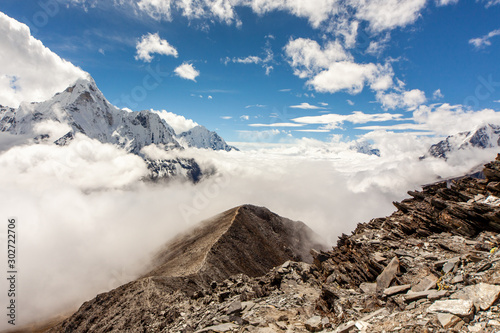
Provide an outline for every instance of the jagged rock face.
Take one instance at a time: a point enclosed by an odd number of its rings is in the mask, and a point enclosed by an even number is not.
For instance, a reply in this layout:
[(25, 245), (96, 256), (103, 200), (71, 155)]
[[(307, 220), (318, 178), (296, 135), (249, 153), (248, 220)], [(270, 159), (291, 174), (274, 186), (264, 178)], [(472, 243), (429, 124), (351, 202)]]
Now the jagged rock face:
[(197, 126), (186, 132), (181, 133), (178, 137), (180, 141), (189, 147), (203, 148), (215, 150), (226, 150), (224, 151), (239, 150), (234, 147), (229, 145), (215, 132), (209, 130), (202, 126)]
[(468, 148), (478, 148), (482, 149), (496, 147), (500, 146), (500, 126), (492, 124), (488, 124), (474, 131), (464, 132), (451, 136), (450, 136), (436, 144), (432, 145), (429, 150), (429, 155), (438, 158), (446, 158), (449, 153), (456, 150), (460, 150)]
[[(322, 248), (316, 241), (317, 236), (304, 224), (281, 217), (264, 208), (245, 205), (227, 211), (211, 219), (202, 222), (199, 226), (168, 243), (155, 257), (153, 263), (155, 267), (141, 278), (109, 292), (99, 295), (94, 299), (83, 304), (77, 313), (50, 332), (106, 332), (141, 331), (146, 330), (153, 321), (151, 316), (163, 316), (164, 320), (163, 327), (177, 319), (179, 314), (171, 305), (186, 299), (186, 294), (194, 299), (210, 294), (217, 284), (233, 275), (242, 273), (246, 276), (260, 276), (288, 260), (312, 260), (309, 250), (313, 247)], [(260, 293), (250, 289), (246, 293)]]
[(180, 158), (164, 160), (154, 160), (145, 158), (148, 170), (150, 171), (148, 180), (155, 182), (164, 181), (168, 181), (174, 178), (179, 179), (181, 175), (182, 178), (194, 183), (198, 183), (203, 177), (213, 175), (209, 170), (203, 172), (197, 162), (193, 159)]

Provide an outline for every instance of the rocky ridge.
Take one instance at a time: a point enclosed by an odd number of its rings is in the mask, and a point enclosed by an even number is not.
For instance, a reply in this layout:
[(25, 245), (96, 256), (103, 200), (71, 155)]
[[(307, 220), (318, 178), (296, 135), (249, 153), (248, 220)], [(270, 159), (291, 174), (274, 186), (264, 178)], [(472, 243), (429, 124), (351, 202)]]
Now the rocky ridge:
[[(313, 263), (289, 260), (269, 270), (262, 276), (251, 277), (244, 273), (213, 281), (209, 284), (186, 284), (185, 278), (178, 288), (172, 288), (171, 278), (143, 278), (110, 292), (137, 303), (141, 316), (129, 315), (130, 308), (125, 302), (116, 310), (123, 313), (130, 332), (371, 332), (500, 332), (500, 326), (500, 158), (486, 165), (483, 171), (486, 179), (463, 178), (424, 186), (421, 191), (409, 191), (410, 198), (394, 204), (398, 210), (388, 217), (378, 218), (358, 225), (351, 235), (341, 235), (337, 245), (328, 251), (312, 250)], [(109, 305), (108, 292), (84, 304), (78, 312), (50, 332), (120, 331), (111, 318), (103, 316)], [(105, 321), (107, 326), (97, 327), (87, 326)], [(98, 304), (100, 311), (91, 310)]]

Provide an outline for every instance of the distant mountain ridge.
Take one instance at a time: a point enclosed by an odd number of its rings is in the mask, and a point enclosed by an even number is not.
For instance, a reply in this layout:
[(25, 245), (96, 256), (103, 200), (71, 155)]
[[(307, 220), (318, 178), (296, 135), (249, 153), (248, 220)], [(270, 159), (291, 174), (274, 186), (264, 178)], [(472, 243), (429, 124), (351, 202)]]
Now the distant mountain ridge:
[(500, 125), (488, 124), (475, 130), (458, 133), (458, 134), (449, 136), (445, 139), (431, 146), (428, 153), (431, 156), (439, 158), (447, 158), (449, 153), (455, 151), (470, 148), (481, 148), (479, 149), (491, 148), (500, 146)]

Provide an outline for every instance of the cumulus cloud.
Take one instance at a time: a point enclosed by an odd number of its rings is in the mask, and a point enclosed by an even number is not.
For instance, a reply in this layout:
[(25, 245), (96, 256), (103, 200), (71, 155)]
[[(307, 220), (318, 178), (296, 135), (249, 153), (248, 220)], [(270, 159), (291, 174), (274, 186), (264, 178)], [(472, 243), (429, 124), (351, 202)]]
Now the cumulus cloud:
[(395, 92), (385, 93), (380, 91), (376, 94), (377, 99), (382, 105), (386, 109), (405, 108), (409, 110), (413, 110), (427, 101), (427, 99), (424, 92), (418, 89), (414, 89), (409, 91)]
[(385, 90), (392, 86), (393, 82), (392, 79), (394, 75), (390, 64), (383, 65), (370, 63), (365, 64), (361, 64), (354, 62), (353, 57), (337, 42), (329, 42), (322, 48), (316, 41), (309, 39), (299, 38), (294, 40), (290, 40), (284, 49), (285, 53), (289, 60), (289, 64), (294, 69), (294, 74), (301, 78), (308, 78), (307, 84), (317, 91), (333, 93), (341, 91), (346, 91), (351, 94), (357, 94), (361, 92), (365, 85), (369, 85), (373, 90)]
[(477, 49), (483, 48), (489, 46), (491, 46), (491, 41), (489, 40), (493, 38), (500, 35), (500, 29), (498, 29), (490, 32), (484, 36), (477, 38), (471, 39), (469, 40), (469, 44), (471, 44)]
[(420, 17), (420, 13), (426, 5), (426, 0), (373, 0), (369, 1), (365, 0), (351, 0), (352, 4), (356, 8), (356, 12), (355, 16), (359, 19), (367, 21), (371, 30), (375, 32), (380, 32), (385, 30), (389, 30), (400, 27), (404, 27), (415, 22)]
[(160, 111), (152, 110), (151, 111), (159, 115), (161, 119), (165, 120), (165, 122), (173, 128), (176, 134), (181, 134), (179, 133), (185, 132), (199, 125), (199, 124), (190, 119), (185, 118), (184, 116), (175, 114), (171, 112), (164, 110)]
[(176, 68), (174, 71), (176, 74), (178, 76), (185, 79), (195, 81), (196, 83), (196, 78), (200, 75), (199, 71), (195, 69), (193, 65), (189, 63), (183, 63), (183, 64)]
[(153, 33), (148, 33), (147, 35), (143, 35), (140, 40), (137, 41), (136, 47), (137, 53), (135, 57), (136, 60), (141, 60), (145, 62), (151, 62), (153, 58), (153, 54), (157, 54), (178, 57), (178, 52), (175, 47), (171, 45), (165, 40), (160, 38), (159, 33), (151, 34)]
[[(290, 106), (290, 108), (303, 109), (313, 110), (316, 109), (324, 109), (324, 107), (315, 106), (310, 104), (306, 102), (304, 102), (298, 105), (294, 105)], [(324, 104), (328, 105), (329, 104), (323, 103)]]
[(333, 113), (316, 116), (310, 116), (300, 117), (292, 119), (295, 122), (303, 124), (322, 124), (326, 125), (324, 129), (332, 129), (339, 128), (344, 122), (348, 122), (356, 124), (371, 122), (381, 122), (393, 120), (399, 120), (404, 116), (401, 114), (382, 113), (376, 114), (367, 114), (360, 111), (356, 111), (352, 113), (347, 115), (337, 114)]
[(78, 79), (88, 77), (87, 73), (65, 60), (61, 58), (46, 47), (38, 40), (31, 36), (29, 27), (0, 12), (0, 57), (0, 104), (16, 107), (23, 101), (29, 102), (46, 100), (50, 98), (56, 93), (63, 90)]
[(475, 128), (483, 126), (489, 123), (494, 124), (500, 124), (500, 112), (491, 109), (473, 110), (466, 109), (461, 105), (452, 105), (445, 103), (446, 104), (425, 105), (419, 106), (413, 113), (413, 120), (419, 124), (425, 124), (430, 130), (439, 135), (452, 135), (461, 132), (473, 130)]

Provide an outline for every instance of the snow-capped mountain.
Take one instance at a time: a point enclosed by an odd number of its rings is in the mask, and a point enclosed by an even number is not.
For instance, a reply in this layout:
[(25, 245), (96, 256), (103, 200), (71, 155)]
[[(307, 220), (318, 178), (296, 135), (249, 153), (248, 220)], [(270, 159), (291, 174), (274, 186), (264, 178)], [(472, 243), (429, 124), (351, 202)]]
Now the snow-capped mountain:
[[(64, 91), (56, 94), (49, 100), (39, 103), (22, 103), (18, 109), (0, 106), (0, 131), (33, 139), (35, 143), (44, 142), (53, 142), (58, 145), (66, 145), (74, 139), (76, 134), (80, 133), (103, 143), (110, 143), (118, 146), (128, 152), (142, 156), (145, 160), (151, 172), (151, 179), (168, 178), (179, 175), (194, 182), (198, 181), (204, 174), (194, 159), (178, 158), (166, 160), (150, 160), (140, 152), (142, 148), (151, 144), (155, 144), (167, 150), (186, 147), (194, 147), (229, 151), (236, 148), (227, 145), (225, 141), (218, 135), (202, 126), (198, 126), (178, 136), (170, 125), (157, 114), (151, 111), (132, 112), (119, 109), (108, 102), (91, 77), (87, 79), (80, 79)], [(179, 141), (183, 142), (182, 146)]]
[[(30, 135), (34, 138), (41, 139), (48, 139), (59, 144), (65, 144), (73, 138), (75, 133), (80, 133), (104, 143), (111, 143), (117, 145), (131, 153), (138, 154), (143, 147), (152, 144), (162, 145), (167, 149), (182, 147), (172, 127), (155, 113), (148, 110), (137, 112), (131, 112), (119, 109), (108, 102), (102, 93), (97, 87), (93, 79), (79, 79), (76, 83), (47, 101), (39, 103), (23, 103), (17, 110), (6, 107), (0, 107), (0, 131), (18, 135)], [(221, 137), (202, 126), (198, 126), (189, 131), (180, 134), (179, 138), (183, 138), (188, 147), (206, 148), (216, 150), (230, 150), (234, 147), (229, 147)], [(70, 130), (57, 137), (51, 137), (50, 133), (44, 133), (38, 125), (47, 122), (52, 122), (69, 125)]]
[(447, 158), (447, 154), (453, 151), (471, 148), (478, 148), (482, 149), (496, 147), (500, 146), (500, 126), (492, 124), (489, 124), (472, 131), (464, 132), (450, 136), (436, 144), (432, 145), (429, 150), (429, 155), (440, 158)]
[(350, 149), (362, 154), (380, 156), (380, 150), (373, 147), (371, 143), (367, 141), (358, 141), (350, 147)]
[(76, 133), (80, 133), (104, 143), (111, 143), (119, 146), (132, 153), (138, 154), (143, 147), (152, 144), (161, 144), (172, 148), (181, 147), (176, 139), (174, 130), (156, 114), (149, 111), (129, 112), (116, 108), (107, 101), (92, 79), (87, 80), (79, 79), (76, 83), (47, 101), (39, 103), (23, 104), (16, 110), (10, 109), (0, 114), (0, 131), (18, 135), (29, 134), (46, 136), (50, 133), (40, 133), (36, 125), (49, 121), (69, 125), (71, 130), (62, 137), (51, 137), (50, 140), (60, 143), (65, 143)]
[(239, 150), (234, 147), (229, 145), (215, 132), (209, 130), (203, 126), (200, 125), (193, 128), (188, 131), (181, 133), (178, 137), (180, 143), (188, 147), (204, 148), (208, 149), (217, 150), (226, 150), (224, 151)]

